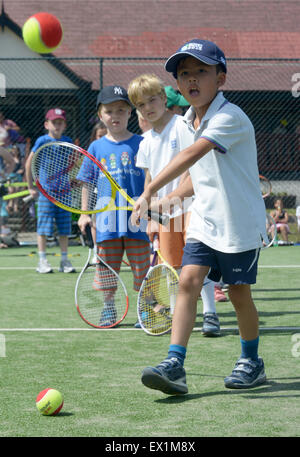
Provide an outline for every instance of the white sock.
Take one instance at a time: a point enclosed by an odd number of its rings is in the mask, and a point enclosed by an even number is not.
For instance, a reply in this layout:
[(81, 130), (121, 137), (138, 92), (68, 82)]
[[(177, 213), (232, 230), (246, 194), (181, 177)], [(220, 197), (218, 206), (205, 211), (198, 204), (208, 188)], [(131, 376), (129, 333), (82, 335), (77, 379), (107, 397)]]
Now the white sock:
[(67, 260), (68, 254), (67, 252), (61, 252), (61, 260), (63, 261)]
[(203, 304), (203, 314), (208, 313), (216, 313), (216, 308), (214, 296), (214, 290), (215, 282), (210, 280), (206, 277), (204, 281), (204, 284), (202, 288), (201, 295), (202, 300)]
[(39, 251), (39, 256), (40, 260), (45, 259), (46, 259), (46, 252), (42, 251)]

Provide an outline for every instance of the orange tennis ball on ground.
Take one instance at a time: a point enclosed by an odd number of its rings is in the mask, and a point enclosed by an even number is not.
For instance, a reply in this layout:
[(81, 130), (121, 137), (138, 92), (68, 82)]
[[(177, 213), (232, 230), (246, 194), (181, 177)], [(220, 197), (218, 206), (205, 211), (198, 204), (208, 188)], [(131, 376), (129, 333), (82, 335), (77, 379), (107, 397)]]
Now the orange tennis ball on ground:
[(57, 390), (48, 388), (41, 391), (38, 395), (36, 399), (36, 405), (41, 414), (46, 415), (57, 415), (60, 411), (62, 407), (64, 402), (62, 394)]
[(31, 50), (38, 53), (51, 53), (60, 45), (63, 35), (62, 27), (60, 21), (52, 14), (45, 12), (40, 12), (28, 18), (23, 27), (22, 32), (24, 41)]

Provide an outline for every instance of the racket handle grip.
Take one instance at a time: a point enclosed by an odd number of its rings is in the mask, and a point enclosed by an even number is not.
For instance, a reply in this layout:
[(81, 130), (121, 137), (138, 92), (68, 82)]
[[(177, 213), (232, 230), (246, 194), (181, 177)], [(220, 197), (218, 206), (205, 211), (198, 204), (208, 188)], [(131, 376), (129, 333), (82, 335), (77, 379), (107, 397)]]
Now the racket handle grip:
[(159, 249), (159, 239), (157, 234), (156, 234), (153, 239), (152, 246), (153, 246), (153, 250), (156, 251)]
[(162, 225), (167, 225), (169, 221), (169, 216), (166, 214), (161, 214), (157, 212), (149, 210), (148, 211), (148, 215), (149, 217), (157, 222), (158, 222)]
[(29, 195), (27, 196), (22, 199), (24, 203), (27, 203), (33, 199), (32, 195)]
[(94, 246), (94, 244), (91, 230), (91, 226), (89, 224), (85, 227), (86, 235), (86, 243), (88, 247), (92, 249)]

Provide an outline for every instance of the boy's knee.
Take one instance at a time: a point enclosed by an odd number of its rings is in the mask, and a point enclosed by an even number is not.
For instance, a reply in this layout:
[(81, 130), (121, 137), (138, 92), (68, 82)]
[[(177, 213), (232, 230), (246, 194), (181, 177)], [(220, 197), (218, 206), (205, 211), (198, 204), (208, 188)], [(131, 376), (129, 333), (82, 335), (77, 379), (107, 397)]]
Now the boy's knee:
[(186, 291), (190, 292), (194, 290), (197, 290), (201, 288), (203, 284), (203, 279), (198, 275), (200, 274), (192, 274), (189, 272), (185, 271), (185, 269), (183, 268), (180, 275), (180, 288)]
[(229, 285), (228, 295), (232, 303), (235, 307), (241, 306), (245, 304), (253, 303), (252, 299), (251, 290), (251, 286), (248, 284), (240, 284), (236, 285)]

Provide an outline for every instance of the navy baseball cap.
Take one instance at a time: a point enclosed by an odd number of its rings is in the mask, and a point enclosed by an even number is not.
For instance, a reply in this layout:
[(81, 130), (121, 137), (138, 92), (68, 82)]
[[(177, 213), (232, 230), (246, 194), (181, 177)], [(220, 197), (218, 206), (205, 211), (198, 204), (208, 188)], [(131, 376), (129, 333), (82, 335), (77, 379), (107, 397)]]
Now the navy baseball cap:
[(96, 107), (98, 109), (99, 104), (108, 104), (117, 101), (125, 101), (131, 106), (130, 100), (129, 100), (127, 92), (123, 87), (119, 86), (115, 85), (117, 86), (107, 86), (102, 89), (99, 93), (97, 98)]
[(226, 61), (225, 55), (221, 49), (214, 43), (210, 41), (206, 40), (195, 39), (188, 42), (183, 45), (169, 58), (165, 64), (166, 71), (171, 72), (176, 79), (177, 77), (177, 66), (180, 60), (187, 57), (193, 57), (201, 61), (206, 64), (211, 65), (216, 65), (221, 64), (225, 73), (227, 72)]

